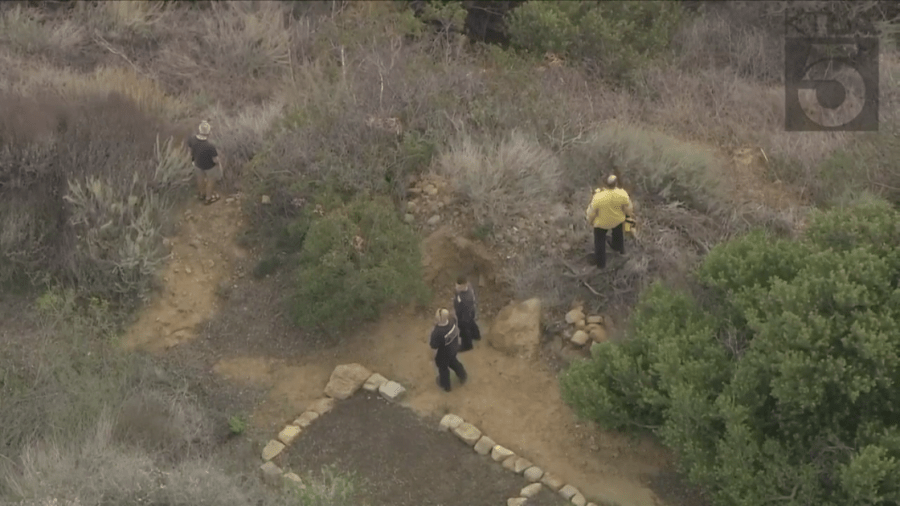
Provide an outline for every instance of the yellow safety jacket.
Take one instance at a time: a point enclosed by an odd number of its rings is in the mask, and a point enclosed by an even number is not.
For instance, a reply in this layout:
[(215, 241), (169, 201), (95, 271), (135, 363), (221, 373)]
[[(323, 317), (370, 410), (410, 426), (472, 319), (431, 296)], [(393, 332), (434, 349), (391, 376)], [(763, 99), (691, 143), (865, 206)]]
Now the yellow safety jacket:
[(625, 190), (620, 188), (614, 189), (597, 189), (595, 190), (590, 204), (586, 210), (586, 217), (594, 228), (599, 228), (609, 230), (623, 223), (626, 219), (626, 208), (630, 214), (631, 206), (631, 202), (630, 198)]

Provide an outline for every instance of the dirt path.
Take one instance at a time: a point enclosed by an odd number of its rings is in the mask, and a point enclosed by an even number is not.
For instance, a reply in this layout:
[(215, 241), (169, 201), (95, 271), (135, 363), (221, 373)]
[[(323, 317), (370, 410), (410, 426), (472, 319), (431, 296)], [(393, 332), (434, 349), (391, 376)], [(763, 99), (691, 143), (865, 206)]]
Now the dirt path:
[[(474, 350), (461, 357), (471, 376), (470, 383), (447, 394), (435, 387), (436, 374), (426, 340), (432, 326), (429, 315), (403, 312), (385, 316), (379, 323), (360, 330), (356, 336), (347, 336), (346, 345), (307, 355), (290, 363), (273, 356), (247, 356), (215, 350), (223, 358), (213, 367), (214, 372), (239, 384), (269, 388), (269, 395), (252, 416), (253, 425), (271, 432), (292, 419), (320, 394), (336, 364), (358, 362), (404, 384), (409, 390), (406, 403), (418, 413), (440, 415), (451, 411), (471, 421), (502, 443), (581, 489), (586, 495), (622, 506), (665, 506), (646, 484), (649, 477), (663, 471), (670, 459), (667, 452), (648, 441), (632, 441), (621, 435), (606, 433), (576, 421), (571, 409), (562, 401), (556, 376), (542, 364), (511, 357), (494, 350), (484, 341)], [(194, 205), (186, 212), (178, 236), (171, 239), (173, 257), (164, 274), (166, 288), (141, 315), (123, 341), (124, 347), (160, 353), (203, 332), (201, 326), (221, 308), (217, 290), (231, 279), (233, 266), (248, 254), (236, 246), (234, 239), (241, 225), (239, 202), (221, 202), (213, 206)], [(438, 300), (450, 298), (450, 293), (438, 294)], [(271, 315), (253, 314), (258, 319)], [(486, 332), (488, 321), (481, 323)]]
[(217, 289), (232, 275), (234, 260), (246, 257), (247, 253), (236, 245), (235, 238), (243, 223), (239, 198), (229, 197), (209, 206), (196, 202), (189, 207), (178, 221), (178, 236), (166, 239), (172, 256), (161, 274), (165, 287), (140, 314), (137, 320), (123, 338), (122, 344), (126, 350), (142, 349), (146, 351), (157, 352), (196, 337), (198, 326), (213, 317), (218, 309)]

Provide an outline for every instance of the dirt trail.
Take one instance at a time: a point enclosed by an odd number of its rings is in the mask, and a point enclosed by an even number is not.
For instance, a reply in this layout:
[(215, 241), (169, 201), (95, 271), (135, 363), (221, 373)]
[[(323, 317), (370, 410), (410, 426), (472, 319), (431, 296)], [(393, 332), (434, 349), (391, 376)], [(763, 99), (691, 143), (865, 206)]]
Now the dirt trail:
[(146, 351), (157, 352), (196, 337), (196, 327), (212, 318), (217, 310), (218, 299), (216, 293), (219, 285), (232, 275), (234, 260), (246, 257), (247, 253), (237, 246), (234, 239), (242, 224), (242, 214), (238, 197), (229, 197), (209, 206), (196, 202), (187, 209), (179, 220), (177, 236), (166, 240), (172, 256), (162, 272), (164, 288), (140, 314), (138, 319), (129, 329), (122, 341), (123, 347), (128, 350), (142, 349)]
[(544, 365), (510, 357), (493, 349), (484, 340), (472, 351), (460, 356), (470, 375), (470, 382), (446, 394), (435, 386), (436, 373), (426, 341), (432, 327), (426, 316), (400, 312), (387, 317), (352, 340), (353, 348), (337, 350), (329, 356), (309, 357), (300, 364), (286, 364), (278, 360), (242, 357), (223, 360), (216, 367), (216, 372), (231, 379), (272, 388), (269, 398), (255, 414), (255, 423), (280, 425), (294, 417), (309, 403), (319, 397), (334, 367), (339, 364), (358, 362), (408, 387), (406, 404), (421, 414), (442, 415), (450, 410), (475, 424), (502, 444), (576, 486), (588, 496), (623, 506), (663, 506), (644, 482), (646, 477), (660, 471), (668, 461), (669, 454), (647, 441), (630, 443), (628, 437), (600, 432), (576, 421), (571, 409), (560, 399), (558, 381)]
[[(649, 441), (632, 441), (624, 436), (606, 433), (576, 421), (571, 409), (561, 399), (556, 376), (542, 364), (511, 357), (492, 349), (485, 340), (461, 358), (470, 373), (470, 383), (447, 394), (435, 386), (436, 373), (426, 339), (431, 329), (430, 315), (399, 311), (345, 339), (349, 345), (310, 355), (290, 364), (277, 357), (227, 355), (212, 368), (219, 376), (243, 384), (269, 388), (269, 395), (252, 416), (253, 424), (268, 431), (277, 430), (319, 396), (336, 364), (357, 362), (404, 384), (409, 390), (406, 402), (416, 412), (440, 416), (451, 410), (470, 421), (503, 444), (582, 490), (587, 496), (623, 506), (665, 506), (645, 483), (649, 477), (663, 470), (669, 461), (669, 454)], [(142, 314), (124, 340), (126, 348), (160, 352), (195, 337), (197, 331), (218, 309), (217, 289), (231, 277), (234, 264), (247, 253), (236, 246), (234, 238), (241, 225), (239, 202), (223, 201), (212, 206), (194, 205), (186, 212), (178, 236), (171, 239), (173, 256), (163, 275), (166, 287)], [(454, 270), (460, 266), (445, 264), (460, 260), (426, 258), (426, 265)], [(438, 294), (437, 300), (450, 299), (450, 292)], [(481, 322), (486, 334), (489, 320)]]

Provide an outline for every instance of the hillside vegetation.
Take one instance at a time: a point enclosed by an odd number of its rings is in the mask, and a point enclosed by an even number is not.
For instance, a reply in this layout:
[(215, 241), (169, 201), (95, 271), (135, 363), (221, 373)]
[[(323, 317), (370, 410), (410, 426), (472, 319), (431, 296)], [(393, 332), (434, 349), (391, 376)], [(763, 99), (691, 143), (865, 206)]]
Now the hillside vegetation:
[[(326, 472), (302, 492), (265, 488), (233, 452), (234, 413), (212, 411), (193, 375), (145, 357), (123, 356), (114, 345), (130, 316), (153, 292), (178, 213), (191, 196), (190, 159), (181, 145), (200, 119), (209, 118), (226, 168), (225, 190), (244, 192), (245, 240), (262, 251), (257, 275), (283, 270), (297, 281), (285, 298), (286, 313), (305, 333), (335, 332), (351, 321), (373, 320), (393, 305), (427, 302), (415, 232), (403, 222), (410, 180), (421, 175), (443, 176), (485, 240), (505, 248), (502, 238), (522, 221), (549, 248), (524, 252), (502, 273), (514, 297), (542, 296), (554, 312), (581, 296), (624, 315), (641, 301), (624, 344), (605, 344), (594, 361), (572, 367), (563, 381), (565, 395), (580, 413), (608, 427), (649, 427), (682, 456), (686, 471), (724, 506), (897, 503), (897, 451), (890, 378), (895, 377), (899, 336), (889, 317), (896, 304), (896, 203), (900, 195), (898, 126), (900, 63), (893, 26), (885, 23), (880, 60), (880, 132), (784, 132), (782, 2), (526, 2), (505, 14), (508, 45), (488, 45), (467, 38), (465, 2), (423, 2), (418, 17), (406, 2), (5, 2), (0, 7), (0, 280), (3, 317), (0, 341), (0, 498), (24, 504), (337, 505), (351, 497), (352, 479)], [(582, 247), (559, 251), (554, 245), (587, 243), (582, 209), (601, 176), (616, 172), (638, 204), (641, 231), (623, 268), (589, 280), (597, 299), (578, 280), (561, 276), (565, 262), (581, 261)], [(753, 200), (732, 156), (741, 148), (761, 149), (764, 171), (751, 179), (763, 192), (780, 188), (794, 200), (781, 206)], [(871, 2), (863, 14), (891, 17), (891, 2)], [(551, 224), (535, 217), (556, 205), (569, 213)], [(846, 9), (848, 3), (819, 3), (821, 8)]]

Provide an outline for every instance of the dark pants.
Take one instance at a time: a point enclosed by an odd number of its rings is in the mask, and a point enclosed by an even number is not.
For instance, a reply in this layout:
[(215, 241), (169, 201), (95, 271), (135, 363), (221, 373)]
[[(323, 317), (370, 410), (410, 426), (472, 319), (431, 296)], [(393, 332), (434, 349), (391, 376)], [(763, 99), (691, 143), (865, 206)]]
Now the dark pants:
[(468, 322), (466, 321), (459, 321), (458, 324), (460, 332), (460, 337), (461, 341), (460, 352), (468, 351), (473, 349), (473, 341), (479, 341), (481, 338), (480, 329), (475, 321)]
[[(606, 267), (606, 240), (608, 230), (599, 228), (594, 228), (594, 238), (595, 260), (598, 267), (602, 269)], [(624, 238), (623, 223), (612, 229), (610, 248), (624, 255)]]
[(450, 374), (451, 369), (457, 376), (461, 382), (465, 382), (467, 378), (467, 374), (465, 369), (461, 363), (457, 358), (456, 353), (450, 354), (438, 354), (435, 358), (435, 363), (438, 369), (438, 383), (440, 387), (446, 391), (451, 391)]

